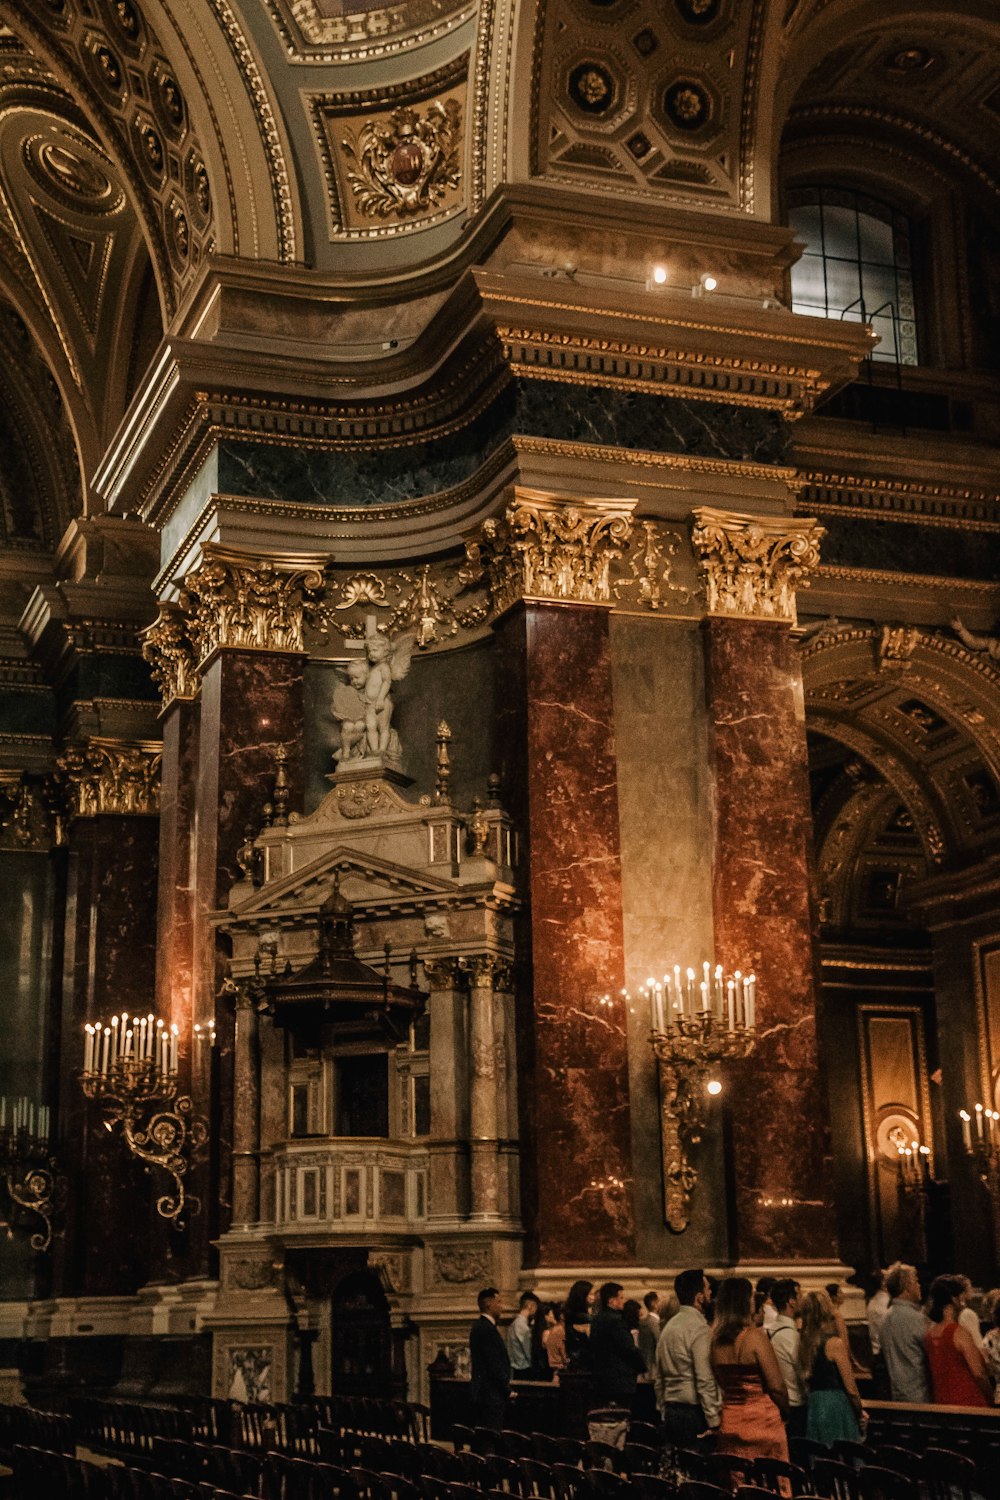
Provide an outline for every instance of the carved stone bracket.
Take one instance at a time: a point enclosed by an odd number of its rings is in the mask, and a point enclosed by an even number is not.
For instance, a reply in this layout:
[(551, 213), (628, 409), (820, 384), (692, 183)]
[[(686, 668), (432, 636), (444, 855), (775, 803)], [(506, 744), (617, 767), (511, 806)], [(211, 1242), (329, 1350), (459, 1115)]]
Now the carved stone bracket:
[(307, 607), (322, 597), (328, 560), (321, 556), (262, 558), (210, 546), (205, 548), (205, 561), (185, 579), (180, 601), (188, 616), (187, 631), (200, 665), (216, 650), (226, 648), (241, 650), (301, 653), (304, 649), (303, 629)]
[(692, 543), (704, 576), (708, 614), (796, 623), (796, 589), (807, 586), (808, 576), (819, 564), (819, 543), (826, 531), (815, 520), (752, 516), (703, 507), (693, 511)]
[(59, 776), (65, 788), (71, 816), (90, 817), (100, 814), (131, 815), (157, 814), (159, 810), (162, 746), (152, 742), (129, 743), (92, 738), (85, 743), (68, 745), (57, 761)]
[(521, 599), (547, 599), (589, 604), (612, 604), (611, 564), (621, 557), (631, 538), (634, 501), (622, 500), (566, 502), (519, 490), (502, 517), (486, 520), (477, 538), (467, 542), (463, 580), (469, 585), (485, 579), (494, 615), (501, 615)]

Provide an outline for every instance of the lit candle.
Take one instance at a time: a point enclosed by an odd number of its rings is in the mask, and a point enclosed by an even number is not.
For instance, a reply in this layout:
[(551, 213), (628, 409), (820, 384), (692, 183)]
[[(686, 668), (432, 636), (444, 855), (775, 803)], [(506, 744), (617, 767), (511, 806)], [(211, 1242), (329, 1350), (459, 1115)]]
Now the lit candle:
[(661, 1032), (665, 1030), (666, 1024), (666, 1019), (664, 993), (663, 987), (658, 983), (654, 986), (655, 992), (655, 997), (657, 1024), (657, 1029)]
[(715, 1002), (720, 1020), (721, 1020), (724, 1010), (723, 971), (722, 965), (718, 964), (715, 969), (714, 975), (715, 981)]
[(706, 989), (708, 989), (710, 985), (710, 964), (707, 960), (703, 962), (703, 983)]
[(742, 975), (740, 970), (736, 970), (734, 974), (736, 998), (736, 1017), (738, 1025), (745, 1025), (744, 988)]
[(147, 1021), (146, 1046), (146, 1057), (151, 1059), (153, 1051), (154, 1017), (152, 1013), (148, 1013), (146, 1020)]
[(731, 1033), (735, 1030), (735, 986), (734, 979), (730, 978), (727, 982), (728, 1028)]
[(703, 1015), (707, 1015), (709, 1010), (709, 986), (707, 981), (703, 980), (700, 985), (701, 999), (701, 1007)]
[(103, 1028), (102, 1045), (102, 1050), (101, 1071), (102, 1075), (107, 1075), (108, 1070), (111, 1041), (111, 1031), (109, 1027)]
[(684, 999), (681, 976), (680, 966), (675, 964), (673, 968), (674, 981), (677, 1009), (683, 1012), (684, 1004)]
[(175, 1023), (171, 1028), (169, 1070), (170, 1074), (176, 1074), (178, 1070), (178, 1029)]
[(125, 1041), (124, 1056), (127, 1060), (131, 1056), (133, 1043), (133, 1032), (129, 1027), (125, 1034)]
[(983, 1141), (984, 1137), (983, 1122), (983, 1106), (980, 1102), (975, 1105), (976, 1117), (976, 1122), (977, 1136), (979, 1141)]
[(695, 996), (694, 991), (695, 971), (689, 967), (686, 971), (687, 986), (686, 989), (686, 1001), (687, 1009), (692, 1016), (695, 1012)]
[(84, 1071), (89, 1073), (92, 1069), (92, 1063), (94, 1039), (94, 1030), (91, 1024), (87, 1023), (85, 1027), (85, 1052)]
[(119, 1030), (118, 1032), (119, 1019), (117, 1015), (113, 1015), (111, 1022), (111, 1050), (113, 1055), (117, 1056), (120, 1050), (119, 1043)]
[(745, 996), (746, 1008), (746, 1024), (749, 1029), (755, 1026), (755, 993), (756, 979), (754, 974), (750, 974), (747, 979)]

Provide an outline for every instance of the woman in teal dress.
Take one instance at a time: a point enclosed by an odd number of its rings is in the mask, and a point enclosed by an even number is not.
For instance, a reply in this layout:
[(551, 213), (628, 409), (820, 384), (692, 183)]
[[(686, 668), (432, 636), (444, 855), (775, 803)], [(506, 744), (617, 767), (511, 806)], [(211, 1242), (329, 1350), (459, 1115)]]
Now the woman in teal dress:
[(807, 1437), (830, 1446), (838, 1440), (861, 1441), (863, 1411), (847, 1347), (838, 1332), (835, 1310), (827, 1292), (811, 1292), (803, 1298), (801, 1308), (800, 1367), (807, 1389)]

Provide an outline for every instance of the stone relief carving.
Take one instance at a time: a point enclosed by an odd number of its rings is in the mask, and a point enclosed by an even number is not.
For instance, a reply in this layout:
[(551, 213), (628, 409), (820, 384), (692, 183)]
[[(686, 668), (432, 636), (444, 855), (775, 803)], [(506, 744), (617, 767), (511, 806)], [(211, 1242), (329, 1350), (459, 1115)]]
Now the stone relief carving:
[(911, 665), (910, 658), (920, 638), (920, 630), (916, 627), (909, 627), (901, 625), (884, 625), (875, 644), (876, 659), (880, 671), (908, 671)]
[(400, 1253), (385, 1251), (369, 1251), (368, 1258), (369, 1268), (377, 1272), (380, 1276), (387, 1291), (397, 1293), (409, 1290), (410, 1285), (409, 1268), (409, 1258)]
[(465, 1285), (469, 1283), (486, 1281), (490, 1274), (490, 1258), (487, 1251), (479, 1249), (440, 1246), (434, 1248), (433, 1256), (436, 1279), (440, 1283)]
[(235, 1257), (227, 1261), (226, 1270), (226, 1282), (229, 1289), (245, 1291), (257, 1291), (276, 1286), (274, 1268), (270, 1261), (245, 1257)]
[(988, 635), (975, 634), (967, 629), (959, 617), (955, 617), (950, 622), (951, 627), (968, 650), (978, 653), (985, 653), (990, 660), (1000, 663), (1000, 637)]
[(826, 531), (815, 520), (757, 517), (701, 507), (693, 512), (692, 543), (705, 579), (707, 609), (712, 614), (776, 620), (796, 624), (796, 589), (807, 586), (808, 576), (819, 565), (819, 543)]
[(345, 152), (357, 165), (345, 174), (359, 210), (365, 217), (385, 219), (391, 215), (410, 217), (427, 212), (440, 203), (448, 189), (460, 185), (461, 109), (456, 98), (432, 101), (422, 112), (408, 105), (395, 109), (387, 120), (368, 120), (355, 134), (347, 133), (341, 142)]

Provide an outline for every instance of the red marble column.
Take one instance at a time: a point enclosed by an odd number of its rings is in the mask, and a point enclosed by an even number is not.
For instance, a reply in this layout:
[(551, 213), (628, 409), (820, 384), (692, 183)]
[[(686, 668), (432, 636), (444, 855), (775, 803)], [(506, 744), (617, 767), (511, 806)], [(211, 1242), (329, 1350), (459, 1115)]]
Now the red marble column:
[(753, 1059), (739, 1067), (731, 1098), (732, 1150), (736, 1204), (733, 1249), (741, 1261), (834, 1258), (836, 1251), (825, 1085), (817, 1052), (817, 983), (810, 895), (811, 817), (800, 671), (788, 625), (743, 618), (712, 617), (705, 622), (706, 690), (715, 799), (714, 902), (716, 957), (727, 969), (754, 970), (758, 977), (758, 1028), (762, 1033)]
[(520, 827), (530, 909), (522, 930), (532, 979), (519, 994), (517, 1013), (522, 1149), (522, 1204), (528, 1237), (527, 1259), (541, 1265), (621, 1263), (634, 1255), (626, 1026), (620, 998), (607, 1007), (599, 997), (620, 992), (624, 968), (619, 831), (607, 611), (593, 606), (531, 603), (514, 607), (498, 622), (498, 741), (505, 796)]
[(83, 1063), (83, 1025), (124, 1010), (132, 1014), (151, 1011), (154, 1001), (158, 841), (157, 816), (101, 814), (72, 821), (69, 834), (70, 869), (67, 905), (59, 1105), (61, 1166), (74, 1187), (66, 1203), (71, 1219), (65, 1241), (55, 1241), (56, 1287), (63, 1294), (111, 1295), (132, 1293), (145, 1280), (147, 1243), (144, 1231), (150, 1182), (138, 1161), (128, 1155), (118, 1131), (109, 1134), (102, 1126), (98, 1107), (85, 1101), (77, 1078)]
[(286, 747), (291, 810), (302, 809), (303, 655), (221, 649), (202, 672), (193, 808), (197, 833), (194, 850), (192, 1023), (215, 1024), (217, 1043), (211, 1067), (194, 1064), (192, 1086), (196, 1105), (211, 1121), (212, 1156), (208, 1169), (197, 1173), (203, 1209), (188, 1230), (187, 1276), (209, 1273), (212, 1239), (229, 1227), (231, 1212), (231, 1164), (234, 1112), (241, 1104), (234, 1094), (234, 1011), (231, 1001), (218, 998), (227, 960), (211, 917), (226, 905), (230, 888), (242, 876), (236, 857), (248, 824), (259, 830), (264, 806), (272, 800), (279, 744)]

